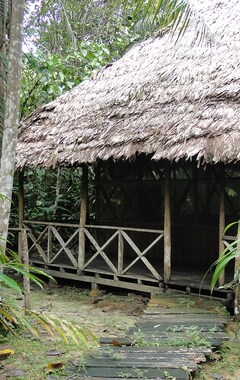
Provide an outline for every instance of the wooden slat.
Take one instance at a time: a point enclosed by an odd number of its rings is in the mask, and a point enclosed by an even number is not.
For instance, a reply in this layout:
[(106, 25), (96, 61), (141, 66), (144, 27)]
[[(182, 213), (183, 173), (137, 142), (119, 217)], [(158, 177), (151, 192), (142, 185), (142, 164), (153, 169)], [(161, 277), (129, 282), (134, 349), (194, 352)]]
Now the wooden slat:
[(140, 359), (136, 356), (132, 358), (119, 359), (115, 360), (110, 358), (103, 358), (93, 359), (88, 361), (86, 366), (92, 368), (97, 367), (102, 368), (100, 367), (117, 368), (133, 368), (135, 367), (144, 369), (153, 368), (169, 369), (186, 367), (192, 370), (197, 370), (197, 364), (192, 360), (185, 358), (177, 358), (173, 355), (168, 357), (164, 358), (157, 357)]
[(137, 324), (138, 326), (150, 324), (156, 324), (164, 322), (168, 322), (174, 325), (175, 324), (179, 324), (183, 322), (191, 322), (192, 324), (196, 323), (197, 324), (200, 322), (210, 322), (208, 323), (214, 322), (218, 324), (221, 323), (221, 324), (225, 324), (229, 321), (229, 317), (221, 315), (213, 314), (182, 314), (178, 315), (174, 314), (162, 314), (160, 317), (157, 313), (156, 315), (146, 315), (142, 316), (140, 320)]
[[(96, 367), (92, 368), (87, 368), (79, 372), (80, 377), (82, 375), (86, 377), (93, 377), (93, 378), (97, 377), (112, 378), (117, 376), (119, 378), (126, 378), (128, 373), (128, 378), (139, 378), (137, 368), (121, 367), (123, 368), (109, 368)], [(150, 369), (146, 369), (146, 372), (142, 372), (142, 377), (144, 376), (148, 378), (159, 378), (166, 379), (166, 368), (163, 369), (159, 368), (154, 369), (152, 368)], [(189, 374), (182, 369), (168, 369), (167, 371), (169, 376), (178, 380), (189, 380)], [(143, 369), (139, 368), (140, 372)]]
[[(125, 346), (119, 347), (115, 346), (111, 346), (110, 349), (111, 352), (114, 351), (121, 353), (128, 353), (126, 354), (137, 353), (137, 355), (139, 355), (149, 353), (151, 356), (152, 352), (153, 354), (157, 353), (161, 355), (163, 353), (174, 353), (177, 355), (192, 355), (193, 357), (199, 355), (210, 355), (212, 351), (210, 348), (205, 347), (201, 347), (191, 348), (185, 347), (163, 346)], [(108, 350), (107, 352), (105, 347), (100, 347), (98, 352), (101, 356), (104, 352), (107, 355), (109, 355), (109, 351)]]
[(117, 231), (105, 242), (103, 246), (100, 247), (96, 240), (93, 237), (86, 228), (84, 231), (86, 235), (92, 243), (96, 249), (97, 251), (91, 258), (84, 266), (85, 269), (93, 259), (99, 255), (100, 254), (103, 259), (111, 269), (112, 269), (113, 273), (118, 274), (117, 268), (114, 265), (110, 260), (103, 250), (104, 249), (118, 236), (118, 231)]
[(30, 256), (30, 254), (31, 250), (35, 247), (36, 247), (38, 252), (43, 259), (46, 264), (47, 262), (47, 256), (38, 242), (39, 242), (43, 235), (47, 230), (47, 226), (41, 233), (38, 237), (39, 238), (35, 238), (35, 237), (31, 231), (28, 231), (28, 237), (32, 240), (33, 244), (31, 246), (28, 250)]
[[(57, 238), (61, 245), (61, 247), (59, 251), (53, 256), (49, 262), (49, 264), (53, 264), (54, 262), (57, 258), (62, 252), (63, 251), (65, 251), (70, 260), (75, 268), (77, 267), (76, 262), (77, 262), (70, 250), (67, 246), (79, 232), (79, 229), (76, 230), (70, 237), (66, 242), (63, 240), (58, 232), (58, 236), (57, 237), (55, 233), (57, 230), (53, 227), (50, 227), (51, 232), (52, 231), (54, 230), (55, 232), (53, 232), (54, 234)], [(73, 259), (72, 261), (70, 257), (69, 258), (69, 253)], [(59, 241), (59, 239), (60, 237), (61, 241)]]
[[(144, 262), (145, 265), (153, 275), (156, 278), (160, 280), (161, 280), (161, 276), (159, 274), (146, 258), (144, 256), (148, 248), (142, 252), (140, 250), (128, 235), (123, 231), (122, 230), (122, 234), (124, 238), (135, 252), (136, 254), (137, 252), (138, 257), (122, 271), (122, 275), (123, 274), (126, 272), (140, 259)], [(154, 241), (158, 241), (162, 237), (161, 235)]]
[[(78, 263), (77, 262), (77, 261), (73, 255), (69, 248), (66, 247), (66, 244), (59, 233), (55, 227), (51, 226), (51, 229), (54, 235), (57, 239), (61, 245), (61, 247), (60, 251), (63, 250), (64, 250), (68, 257), (71, 262), (72, 262), (73, 266), (77, 268)], [(75, 233), (73, 235), (77, 233), (77, 231), (75, 231)]]

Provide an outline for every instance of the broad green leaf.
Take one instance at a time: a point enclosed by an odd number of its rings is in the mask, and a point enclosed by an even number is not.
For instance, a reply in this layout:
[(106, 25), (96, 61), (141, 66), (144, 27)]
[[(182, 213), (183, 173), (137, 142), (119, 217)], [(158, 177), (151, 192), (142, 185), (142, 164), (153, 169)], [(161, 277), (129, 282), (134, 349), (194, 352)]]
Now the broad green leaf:
[(10, 288), (19, 294), (22, 294), (22, 291), (20, 285), (14, 280), (8, 276), (3, 273), (0, 273), (0, 283), (2, 283), (2, 285)]

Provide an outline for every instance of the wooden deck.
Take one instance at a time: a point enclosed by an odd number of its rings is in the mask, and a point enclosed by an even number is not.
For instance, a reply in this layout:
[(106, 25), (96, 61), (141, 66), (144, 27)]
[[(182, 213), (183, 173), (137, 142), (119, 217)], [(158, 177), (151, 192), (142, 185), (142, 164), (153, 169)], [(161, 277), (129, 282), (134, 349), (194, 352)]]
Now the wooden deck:
[(190, 380), (197, 371), (200, 364), (205, 362), (215, 348), (220, 346), (224, 340), (229, 340), (229, 335), (224, 332), (224, 328), (229, 319), (227, 315), (222, 313), (222, 308), (219, 302), (206, 299), (201, 300), (197, 297), (188, 296), (182, 297), (177, 294), (166, 293), (151, 299), (143, 315), (135, 326), (129, 329), (125, 337), (119, 338), (100, 338), (101, 347), (97, 353), (89, 356), (86, 366), (79, 371), (77, 379), (92, 379), (96, 380), (128, 378), (133, 379), (149, 379), (164, 380), (168, 379), (183, 380)]

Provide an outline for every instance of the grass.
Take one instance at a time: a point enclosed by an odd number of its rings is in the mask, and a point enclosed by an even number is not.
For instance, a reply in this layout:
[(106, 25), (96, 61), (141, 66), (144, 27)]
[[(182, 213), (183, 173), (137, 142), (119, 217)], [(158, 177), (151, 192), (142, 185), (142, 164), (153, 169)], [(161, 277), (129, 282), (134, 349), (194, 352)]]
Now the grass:
[[(15, 351), (15, 354), (8, 357), (4, 362), (4, 366), (7, 370), (6, 373), (20, 369), (24, 372), (23, 377), (18, 377), (18, 380), (22, 379), (41, 380), (46, 379), (48, 373), (47, 368), (50, 364), (63, 363), (64, 367), (73, 366), (77, 364), (84, 363), (84, 359), (89, 347), (85, 346), (80, 347), (72, 343), (70, 344), (66, 344), (59, 339), (46, 336), (42, 336), (40, 339), (36, 339), (24, 336), (9, 336), (1, 339), (2, 343), (5, 343), (7, 347), (13, 347)], [(49, 356), (54, 351), (60, 355), (53, 356)], [(14, 379), (16, 377), (7, 376), (8, 380)], [(61, 374), (66, 370), (62, 369)], [(58, 369), (57, 372), (61, 372)]]
[(219, 350), (211, 355), (206, 365), (200, 367), (198, 375), (196, 376), (196, 380), (211, 380), (214, 378), (218, 379), (231, 380), (240, 380), (240, 339), (236, 337), (235, 333), (237, 328), (236, 323), (230, 323), (229, 328), (230, 326), (231, 331), (229, 331), (231, 337), (231, 341), (224, 342)]
[[(145, 346), (162, 346), (183, 347), (187, 347), (191, 348), (204, 347), (211, 348), (211, 343), (207, 340), (201, 336), (201, 331), (195, 326), (185, 327), (184, 332), (179, 336), (172, 337), (166, 333), (166, 339), (152, 337), (154, 340), (150, 340), (146, 339), (140, 330), (135, 334), (135, 344), (140, 347)], [(172, 326), (168, 328), (168, 332), (177, 332), (182, 331), (181, 327)]]

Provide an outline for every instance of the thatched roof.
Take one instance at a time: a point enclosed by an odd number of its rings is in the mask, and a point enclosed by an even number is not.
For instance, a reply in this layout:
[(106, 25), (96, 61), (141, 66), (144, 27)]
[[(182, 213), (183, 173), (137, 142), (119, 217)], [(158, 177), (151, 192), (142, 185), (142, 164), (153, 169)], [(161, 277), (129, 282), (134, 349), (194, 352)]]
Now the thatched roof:
[(240, 0), (192, 0), (191, 2), (199, 13), (206, 26), (207, 35), (202, 44), (196, 41), (196, 26), (193, 20), (185, 35), (177, 42), (167, 34), (152, 38), (134, 47), (116, 62), (101, 70), (92, 78), (85, 81), (54, 101), (37, 109), (24, 122), (20, 132), (17, 150), (17, 167), (32, 166), (54, 167), (60, 165), (71, 165), (85, 162), (92, 163), (99, 159), (128, 159), (139, 153), (151, 154), (154, 160), (166, 159), (170, 160), (189, 159), (195, 156), (199, 161), (209, 163), (240, 161)]

